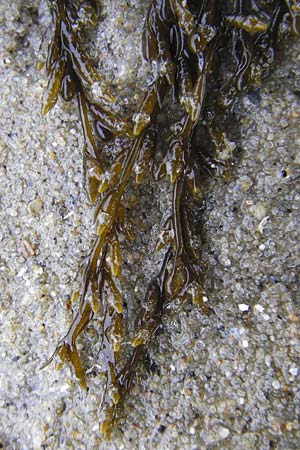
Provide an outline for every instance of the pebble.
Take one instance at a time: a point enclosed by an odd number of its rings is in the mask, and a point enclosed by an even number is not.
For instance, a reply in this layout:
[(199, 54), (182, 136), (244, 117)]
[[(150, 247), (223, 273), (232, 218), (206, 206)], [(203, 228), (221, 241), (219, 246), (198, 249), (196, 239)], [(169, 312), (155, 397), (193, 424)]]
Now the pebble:
[(28, 205), (29, 212), (34, 216), (38, 216), (42, 210), (43, 208), (44, 203), (43, 200), (38, 197), (37, 198), (30, 202)]
[(250, 306), (246, 304), (242, 304), (244, 303), (238, 305), (239, 309), (241, 312), (245, 312), (249, 311)]
[(230, 434), (230, 430), (229, 429), (222, 426), (219, 426), (217, 429), (217, 433), (220, 439), (222, 440), (226, 439), (229, 435)]
[(264, 311), (264, 307), (258, 304), (257, 303), (254, 307), (257, 312), (262, 313)]
[(297, 367), (291, 367), (289, 370), (290, 373), (295, 377), (297, 377), (299, 370)]
[(279, 381), (278, 380), (274, 380), (272, 383), (272, 385), (275, 390), (279, 390), (281, 387), (281, 385)]
[(244, 348), (248, 348), (249, 347), (249, 343), (247, 339), (243, 339), (242, 341), (242, 345)]

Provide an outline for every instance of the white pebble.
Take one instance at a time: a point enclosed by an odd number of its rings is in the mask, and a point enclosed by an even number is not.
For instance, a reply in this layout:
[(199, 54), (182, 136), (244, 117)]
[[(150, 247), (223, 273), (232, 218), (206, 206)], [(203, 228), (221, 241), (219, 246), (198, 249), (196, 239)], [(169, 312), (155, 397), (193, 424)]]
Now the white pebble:
[(245, 312), (249, 310), (249, 305), (245, 304), (239, 304), (238, 306), (240, 311)]
[(256, 304), (254, 308), (255, 308), (256, 311), (262, 313), (264, 311), (264, 307), (258, 304)]
[(249, 344), (247, 339), (243, 339), (242, 341), (242, 345), (244, 348), (248, 348)]
[(18, 271), (17, 277), (21, 277), (26, 273), (27, 269), (26, 267), (22, 267), (19, 272)]
[(280, 382), (278, 380), (274, 380), (272, 383), (272, 385), (275, 390), (279, 390), (281, 386)]
[(269, 216), (265, 216), (267, 217), (264, 217), (261, 221), (258, 226), (258, 229), (261, 234), (263, 234), (265, 226), (266, 226), (269, 220)]
[(269, 315), (264, 313), (263, 315), (262, 313), (262, 318), (267, 321), (271, 318), (270, 317)]
[(289, 370), (289, 371), (295, 378), (298, 374), (299, 369), (296, 367), (291, 367)]
[(228, 437), (230, 433), (229, 429), (226, 428), (222, 426), (219, 426), (217, 430), (217, 433), (220, 439), (222, 439), (222, 440), (227, 438)]

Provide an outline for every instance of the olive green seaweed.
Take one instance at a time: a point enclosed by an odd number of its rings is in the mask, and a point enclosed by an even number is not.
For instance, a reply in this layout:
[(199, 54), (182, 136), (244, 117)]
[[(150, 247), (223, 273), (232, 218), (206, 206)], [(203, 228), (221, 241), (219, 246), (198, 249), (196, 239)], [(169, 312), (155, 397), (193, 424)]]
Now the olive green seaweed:
[[(102, 352), (107, 382), (102, 407), (105, 416), (99, 430), (109, 439), (114, 425), (122, 415), (125, 398), (133, 383), (139, 362), (143, 359), (147, 347), (161, 326), (163, 314), (173, 300), (190, 300), (201, 307), (204, 313), (210, 312), (204, 302), (203, 281), (205, 266), (193, 244), (193, 231), (190, 216), (203, 207), (203, 190), (205, 174), (217, 167), (229, 175), (232, 159), (222, 162), (221, 154), (229, 143), (223, 126), (231, 112), (239, 95), (258, 85), (273, 65), (279, 27), (286, 14), (290, 14), (292, 31), (299, 34), (300, 2), (279, 0), (271, 1), (235, 0), (226, 2), (215, 0), (150, 0), (141, 41), (144, 57), (154, 68), (154, 75), (139, 109), (131, 118), (121, 117), (114, 106), (115, 98), (107, 88), (103, 88), (104, 95), (96, 100), (90, 93), (93, 83), (104, 83), (104, 77), (99, 74), (95, 62), (81, 43), (88, 40), (89, 33), (99, 24), (101, 5), (95, 0), (51, 0), (49, 4), (53, 19), (54, 33), (48, 49), (46, 64), (48, 82), (42, 112), (46, 115), (56, 103), (59, 95), (66, 101), (77, 100), (84, 138), (83, 158), (89, 198), (95, 205), (95, 217), (97, 232), (90, 255), (86, 258), (82, 272), (81, 291), (74, 296), (79, 298), (78, 310), (67, 333), (61, 340), (46, 366), (58, 355), (62, 362), (70, 362), (82, 387), (87, 388), (85, 370), (76, 347), (76, 340), (96, 314), (102, 321)], [(141, 184), (149, 172), (158, 181), (168, 176), (172, 187), (172, 210), (158, 239), (157, 250), (165, 251), (160, 271), (149, 284), (141, 310), (137, 313), (131, 345), (131, 354), (125, 363), (121, 364), (128, 352), (123, 351), (125, 322), (119, 276), (122, 270), (121, 235), (130, 241), (135, 235), (126, 214), (124, 198), (132, 178)], [(164, 127), (162, 117), (167, 118), (169, 131), (164, 143), (164, 153), (160, 158), (157, 151), (157, 136), (162, 139)], [(122, 149), (113, 153), (109, 165), (103, 153), (104, 145), (114, 146), (117, 137)], [(170, 105), (171, 93), (181, 118), (175, 121), (168, 116), (166, 105)]]

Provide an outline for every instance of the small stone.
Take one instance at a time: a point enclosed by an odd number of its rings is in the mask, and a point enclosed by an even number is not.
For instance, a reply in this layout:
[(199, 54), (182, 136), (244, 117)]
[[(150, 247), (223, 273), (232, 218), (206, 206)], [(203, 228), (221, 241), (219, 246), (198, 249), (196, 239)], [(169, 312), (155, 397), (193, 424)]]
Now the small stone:
[(22, 276), (26, 273), (27, 269), (24, 265), (24, 268), (23, 266), (17, 274), (17, 277), (24, 277)]
[(270, 320), (270, 316), (267, 314), (263, 313), (262, 316), (263, 319), (267, 321)]
[(296, 367), (291, 367), (289, 370), (289, 371), (295, 378), (298, 374), (299, 369)]
[(249, 305), (245, 304), (239, 304), (238, 306), (240, 311), (242, 312), (246, 312), (249, 311), (249, 307), (250, 309)]
[(267, 212), (265, 207), (262, 203), (258, 203), (255, 205), (254, 212), (254, 213), (258, 220), (262, 220), (266, 215), (266, 211)]
[(266, 226), (269, 220), (269, 216), (265, 216), (267, 217), (264, 217), (261, 221), (258, 226), (258, 229), (261, 234), (263, 234), (265, 226)]
[(42, 200), (38, 196), (37, 198), (30, 202), (28, 206), (28, 209), (30, 213), (34, 216), (38, 216), (40, 213), (42, 209), (44, 204)]
[(20, 247), (23, 254), (27, 259), (35, 254), (35, 250), (32, 246), (30, 242), (29, 243), (26, 239), (22, 239), (21, 241), (20, 239)]
[(217, 430), (217, 433), (219, 437), (221, 440), (226, 439), (229, 435), (230, 433), (229, 429), (226, 428), (222, 426), (219, 426)]
[(254, 307), (256, 311), (257, 312), (262, 313), (264, 311), (264, 307), (258, 304), (257, 303)]
[(38, 276), (42, 274), (43, 272), (43, 268), (41, 266), (37, 265), (33, 265), (32, 269), (33, 273), (37, 275)]
[(278, 380), (274, 380), (272, 383), (272, 385), (275, 390), (279, 390), (281, 387), (281, 385), (279, 381)]
[(247, 181), (243, 181), (241, 184), (240, 188), (242, 192), (245, 192), (249, 190), (252, 185), (252, 182)]
[(244, 348), (248, 348), (249, 344), (247, 339), (243, 339), (242, 341), (242, 345)]
[(50, 151), (49, 154), (49, 159), (51, 160), (55, 160), (57, 157), (56, 153), (52, 151)]

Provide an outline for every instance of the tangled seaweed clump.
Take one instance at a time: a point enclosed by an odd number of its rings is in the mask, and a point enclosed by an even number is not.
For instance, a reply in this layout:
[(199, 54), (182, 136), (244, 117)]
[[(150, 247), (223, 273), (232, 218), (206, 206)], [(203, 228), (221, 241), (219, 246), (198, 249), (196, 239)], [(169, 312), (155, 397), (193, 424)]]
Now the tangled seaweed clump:
[[(90, 200), (95, 204), (95, 217), (97, 233), (90, 255), (84, 260), (80, 292), (75, 292), (74, 297), (78, 298), (79, 308), (67, 333), (61, 340), (47, 366), (57, 354), (63, 363), (70, 362), (82, 387), (87, 388), (85, 370), (76, 346), (77, 339), (96, 314), (102, 322), (102, 359), (107, 380), (103, 408), (105, 415), (100, 430), (109, 438), (113, 426), (120, 417), (126, 394), (130, 391), (138, 364), (143, 359), (149, 341), (155, 337), (161, 325), (166, 308), (176, 299), (181, 301), (190, 300), (201, 307), (204, 313), (210, 312), (204, 302), (203, 279), (205, 268), (201, 258), (201, 251), (194, 246), (195, 230), (193, 216), (201, 210), (203, 203), (203, 185), (207, 173), (216, 172), (228, 174), (233, 158), (232, 153), (233, 147), (226, 135), (226, 122), (239, 95), (258, 85), (274, 64), (277, 35), (281, 24), (289, 13), (294, 33), (300, 33), (300, 5), (294, 0), (256, 1), (235, 0), (230, 2), (211, 0), (194, 1), (174, 0), (150, 0), (141, 41), (144, 59), (153, 67), (153, 76), (138, 111), (131, 117), (122, 117), (116, 106), (113, 94), (107, 89), (102, 89), (103, 94), (96, 100), (92, 94), (92, 84), (104, 82), (82, 41), (88, 41), (88, 33), (99, 24), (100, 6), (96, 0), (51, 0), (49, 4), (53, 19), (54, 33), (49, 45), (46, 65), (48, 84), (42, 111), (45, 115), (56, 103), (59, 95), (67, 102), (77, 100), (84, 138), (83, 155), (86, 185)], [(133, 229), (126, 212), (125, 197), (132, 179), (141, 184), (149, 173), (157, 182), (169, 177), (172, 193), (172, 207), (158, 240), (157, 251), (164, 251), (164, 256), (159, 273), (150, 282), (140, 309), (134, 321), (134, 333), (129, 343), (125, 340), (126, 316), (123, 312), (123, 300), (120, 276), (122, 269), (122, 254), (120, 242), (124, 237), (130, 242), (133, 238)], [(167, 112), (171, 101), (175, 104), (177, 121)]]

